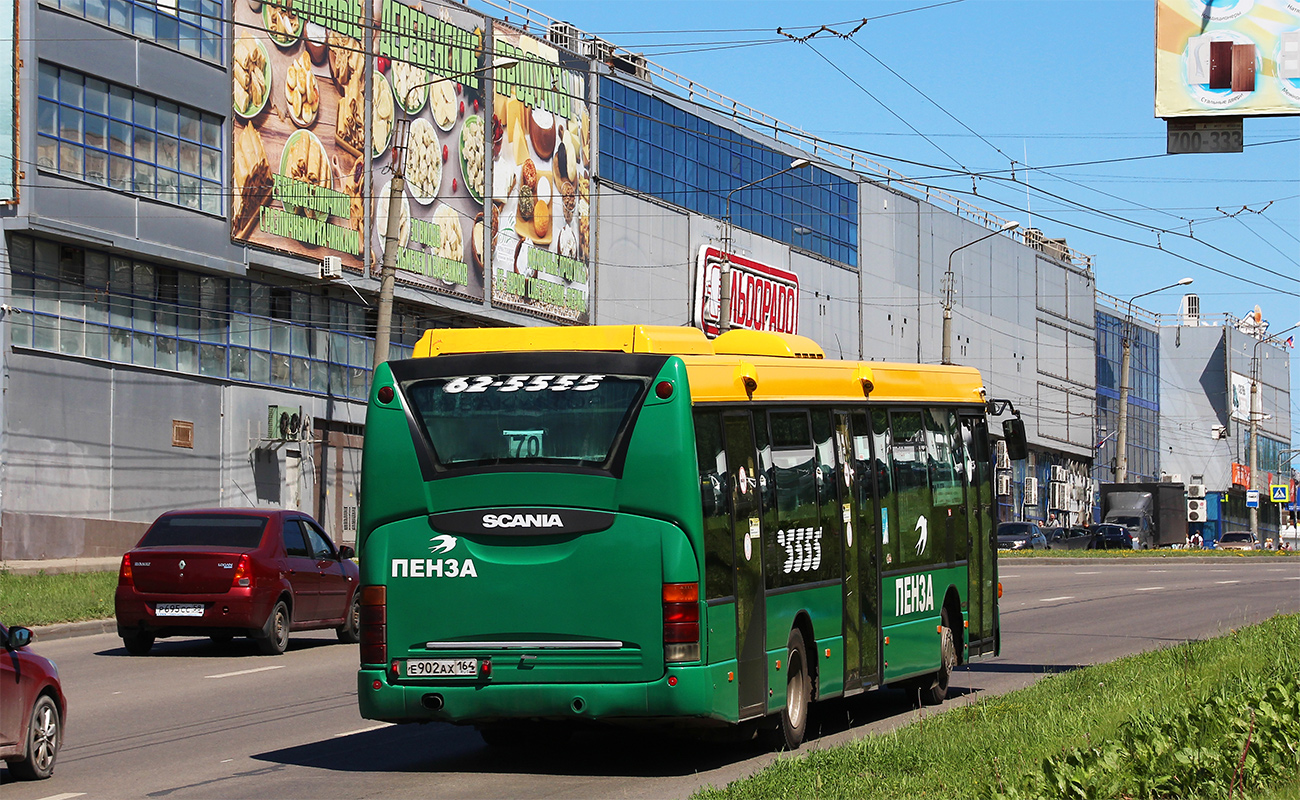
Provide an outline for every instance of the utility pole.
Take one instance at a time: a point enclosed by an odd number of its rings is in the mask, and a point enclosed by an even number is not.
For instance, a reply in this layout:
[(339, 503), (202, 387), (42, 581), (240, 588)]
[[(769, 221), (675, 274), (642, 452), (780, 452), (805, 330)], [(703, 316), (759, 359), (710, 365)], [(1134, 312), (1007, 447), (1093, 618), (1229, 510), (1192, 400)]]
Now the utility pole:
[(730, 329), (731, 311), (731, 266), (730, 257), (732, 228), (731, 211), (731, 198), (737, 192), (778, 176), (809, 165), (811, 161), (805, 158), (798, 158), (793, 160), (789, 167), (745, 184), (730, 191), (727, 195), (723, 234), (723, 247), (720, 284), (719, 336)]
[(1122, 324), (1121, 337), (1122, 352), (1121, 357), (1119, 401), (1117, 432), (1117, 448), (1115, 478), (1115, 483), (1126, 483), (1128, 478), (1127, 438), (1128, 404), (1130, 387), (1131, 344), (1133, 323), (1132, 318), (1133, 301), (1142, 297), (1180, 286), (1190, 285), (1194, 281), (1190, 276), (1175, 283), (1135, 295), (1128, 300), (1126, 314)]
[(943, 283), (944, 299), (943, 308), (942, 331), (941, 363), (945, 365), (952, 365), (951, 354), (952, 324), (952, 311), (955, 279), (952, 264), (955, 253), (999, 234), (1013, 230), (1019, 227), (1020, 223), (1016, 221), (1008, 221), (997, 230), (955, 248), (950, 252), (947, 269), (944, 275)]

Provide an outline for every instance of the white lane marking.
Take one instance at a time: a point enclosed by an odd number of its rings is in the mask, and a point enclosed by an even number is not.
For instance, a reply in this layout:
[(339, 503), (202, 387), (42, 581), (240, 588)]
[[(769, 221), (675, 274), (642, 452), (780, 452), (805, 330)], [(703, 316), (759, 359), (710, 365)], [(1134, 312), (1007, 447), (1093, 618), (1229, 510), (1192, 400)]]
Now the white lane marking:
[(1169, 570), (1161, 569), (1151, 569), (1147, 571), (1150, 573), (1164, 573), (1168, 571)]
[(1135, 589), (1135, 591), (1152, 591), (1161, 590), (1166, 587), (1160, 586), (1156, 586), (1154, 587), (1140, 587)]
[(999, 577), (1006, 578), (1017, 578), (1021, 576), (1017, 574), (1016, 574), (1003, 574)]
[(1078, 571), (1074, 573), (1077, 575), (1091, 575), (1100, 574), (1100, 571)]
[(74, 798), (85, 796), (85, 793), (60, 793), (62, 794), (53, 795), (42, 798), (39, 800), (70, 800)]
[(1223, 580), (1221, 581), (1216, 581), (1215, 583), (1220, 585), (1235, 584), (1239, 583), (1239, 580)]
[(230, 763), (235, 759), (225, 759), (218, 763)]
[(276, 665), (231, 672), (205, 676), (205, 678), (212, 679), (217, 679), (256, 673), (263, 672), (285, 668), (285, 665)]
[(1039, 601), (1040, 602), (1051, 602), (1062, 601), (1066, 600), (1073, 599), (1073, 596), (1061, 596), (1059, 597), (1046, 598)]
[(334, 734), (334, 738), (341, 738), (382, 729), (393, 725), (395, 723), (381, 723), (370, 727)]

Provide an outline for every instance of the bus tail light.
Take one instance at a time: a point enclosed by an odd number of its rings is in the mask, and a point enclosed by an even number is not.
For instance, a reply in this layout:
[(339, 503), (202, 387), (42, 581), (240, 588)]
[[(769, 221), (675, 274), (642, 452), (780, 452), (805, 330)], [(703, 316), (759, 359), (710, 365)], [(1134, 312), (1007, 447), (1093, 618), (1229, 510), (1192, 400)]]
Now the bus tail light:
[(252, 573), (250, 556), (245, 552), (240, 558), (235, 568), (232, 581), (232, 588), (248, 588), (251, 584), (251, 575)]
[(381, 585), (361, 586), (360, 611), (360, 660), (363, 665), (372, 664), (382, 665), (387, 663), (386, 632), (386, 587)]
[(665, 662), (699, 661), (701, 652), (700, 639), (699, 588), (697, 583), (664, 583), (662, 592), (664, 625), (663, 630)]
[(119, 585), (127, 587), (134, 587), (132, 566), (130, 552), (123, 555), (120, 568), (119, 577)]

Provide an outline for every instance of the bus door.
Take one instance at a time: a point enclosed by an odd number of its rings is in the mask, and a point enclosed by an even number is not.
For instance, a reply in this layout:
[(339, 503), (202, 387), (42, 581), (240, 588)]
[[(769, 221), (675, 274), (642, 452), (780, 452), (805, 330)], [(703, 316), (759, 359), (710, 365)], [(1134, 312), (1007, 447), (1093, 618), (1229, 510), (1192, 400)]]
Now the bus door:
[[(853, 411), (848, 433), (850, 444), (845, 456), (850, 476), (848, 494), (852, 527), (851, 538), (846, 531), (845, 541), (852, 539), (852, 553), (846, 548), (845, 570), (846, 593), (850, 586), (854, 589), (856, 597), (854, 621), (857, 634), (857, 653), (847, 656), (857, 667), (859, 685), (864, 688), (880, 682), (880, 652), (879, 629), (880, 622), (879, 571), (880, 535), (878, 529), (880, 514), (877, 498), (870, 423), (865, 411)], [(849, 614), (849, 602), (846, 594), (845, 613)], [(848, 574), (850, 568), (854, 571), (851, 584)], [(846, 640), (850, 629), (846, 620)]]
[(767, 688), (764, 572), (762, 558), (760, 483), (751, 417), (747, 411), (724, 415), (725, 444), (735, 549), (734, 590), (736, 602), (736, 633), (739, 718), (743, 720), (766, 714)]
[(969, 543), (968, 630), (969, 658), (984, 654), (995, 654), (996, 646), (995, 630), (996, 622), (997, 585), (995, 525), (993, 519), (993, 495), (992, 466), (986, 417), (962, 414), (959, 420), (969, 486), (966, 497), (967, 534)]
[(857, 463), (853, 456), (849, 415), (842, 411), (836, 411), (834, 417), (834, 435), (837, 460), (840, 466), (844, 489), (839, 496), (842, 513), (843, 539), (842, 575), (844, 655), (844, 686), (846, 695), (862, 690), (862, 638), (863, 618), (861, 610), (861, 588), (859, 584), (859, 553), (862, 548), (862, 533), (857, 530), (856, 497), (858, 478)]

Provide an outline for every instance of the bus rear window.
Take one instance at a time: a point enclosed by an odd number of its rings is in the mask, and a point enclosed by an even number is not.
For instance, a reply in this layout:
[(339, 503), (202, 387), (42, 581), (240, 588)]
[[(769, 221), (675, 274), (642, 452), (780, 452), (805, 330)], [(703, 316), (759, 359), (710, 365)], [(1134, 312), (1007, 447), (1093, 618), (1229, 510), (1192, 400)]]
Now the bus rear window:
[(138, 547), (173, 546), (182, 546), (198, 548), (240, 549), (252, 549), (258, 547), (267, 522), (266, 518), (260, 517), (225, 515), (164, 516), (153, 524), (139, 543)]
[(607, 462), (621, 432), (635, 412), (650, 382), (644, 375), (582, 374), (490, 374), (429, 378), (412, 382), (404, 386), (406, 397), (430, 442), (438, 462), (445, 466), (481, 466), (525, 461), (599, 467)]

